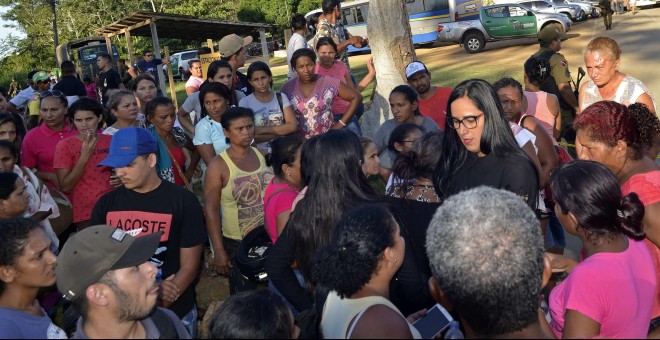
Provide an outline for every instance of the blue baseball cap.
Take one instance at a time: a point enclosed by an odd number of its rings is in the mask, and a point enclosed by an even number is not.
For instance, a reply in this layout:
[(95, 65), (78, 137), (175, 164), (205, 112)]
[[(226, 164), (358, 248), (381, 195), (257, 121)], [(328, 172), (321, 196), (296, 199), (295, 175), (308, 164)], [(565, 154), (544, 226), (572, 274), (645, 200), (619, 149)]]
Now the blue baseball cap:
[(128, 165), (138, 156), (157, 152), (157, 143), (152, 133), (142, 128), (133, 127), (129, 127), (120, 130), (112, 137), (109, 154), (98, 166), (106, 166), (114, 168), (121, 168)]

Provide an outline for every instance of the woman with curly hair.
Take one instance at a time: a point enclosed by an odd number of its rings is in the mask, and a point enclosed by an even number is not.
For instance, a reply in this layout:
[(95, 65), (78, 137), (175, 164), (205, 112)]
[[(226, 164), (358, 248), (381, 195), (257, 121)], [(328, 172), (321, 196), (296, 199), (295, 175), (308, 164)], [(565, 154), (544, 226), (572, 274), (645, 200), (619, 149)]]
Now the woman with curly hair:
[(407, 320), (389, 299), (390, 282), (403, 263), (406, 245), (400, 234), (399, 226), (392, 215), (386, 208), (376, 205), (366, 205), (348, 212), (343, 216), (335, 228), (329, 245), (321, 250), (316, 257), (313, 275), (317, 283), (331, 290), (324, 305), (320, 327), (323, 338), (351, 339), (370, 338), (386, 338), (417, 339), (421, 338), (419, 333), (411, 324), (425, 312), (412, 314)]
[[(591, 160), (601, 163), (614, 173), (624, 195), (635, 191), (644, 205), (644, 217), (643, 221), (647, 244), (652, 255), (659, 280), (660, 278), (660, 212), (660, 171), (654, 161), (643, 155), (660, 134), (660, 120), (643, 104), (633, 104), (628, 107), (612, 101), (602, 101), (589, 106), (575, 119), (574, 126), (577, 132), (576, 147), (578, 158), (585, 160)], [(653, 312), (654, 324), (660, 324), (660, 290), (654, 297), (654, 307)]]

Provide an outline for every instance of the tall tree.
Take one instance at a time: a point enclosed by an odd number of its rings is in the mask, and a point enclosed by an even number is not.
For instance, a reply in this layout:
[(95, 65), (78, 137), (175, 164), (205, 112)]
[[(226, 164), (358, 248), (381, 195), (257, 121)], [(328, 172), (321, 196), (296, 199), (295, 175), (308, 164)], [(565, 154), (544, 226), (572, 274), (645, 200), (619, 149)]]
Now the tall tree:
[(415, 53), (407, 10), (405, 2), (401, 0), (371, 0), (369, 6), (368, 22), (367, 29), (371, 51), (376, 71), (376, 89), (370, 110), (363, 115), (362, 130), (366, 136), (372, 136), (380, 125), (386, 120), (390, 118), (390, 110), (388, 98), (391, 91), (394, 87), (406, 83), (404, 70), (406, 65), (415, 59)]

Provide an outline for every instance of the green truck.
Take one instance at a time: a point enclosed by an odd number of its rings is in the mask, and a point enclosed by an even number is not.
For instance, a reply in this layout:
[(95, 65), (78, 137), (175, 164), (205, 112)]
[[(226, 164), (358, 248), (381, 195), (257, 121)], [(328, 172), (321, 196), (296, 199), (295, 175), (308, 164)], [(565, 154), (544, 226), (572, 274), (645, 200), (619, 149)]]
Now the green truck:
[(438, 24), (438, 41), (460, 43), (468, 53), (477, 53), (482, 51), (487, 42), (524, 38), (536, 38), (540, 30), (547, 25), (554, 25), (565, 33), (571, 26), (571, 21), (566, 15), (558, 13), (540, 13), (520, 4), (498, 4), (500, 5), (486, 6), (481, 8), (478, 19)]

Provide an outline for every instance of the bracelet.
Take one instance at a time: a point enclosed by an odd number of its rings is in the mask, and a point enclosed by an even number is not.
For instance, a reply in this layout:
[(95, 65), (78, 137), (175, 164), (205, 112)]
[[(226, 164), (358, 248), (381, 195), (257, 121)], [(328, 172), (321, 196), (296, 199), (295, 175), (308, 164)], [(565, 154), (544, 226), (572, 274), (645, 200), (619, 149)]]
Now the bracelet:
[(342, 126), (346, 127), (346, 123), (344, 123), (340, 118), (338, 121)]

